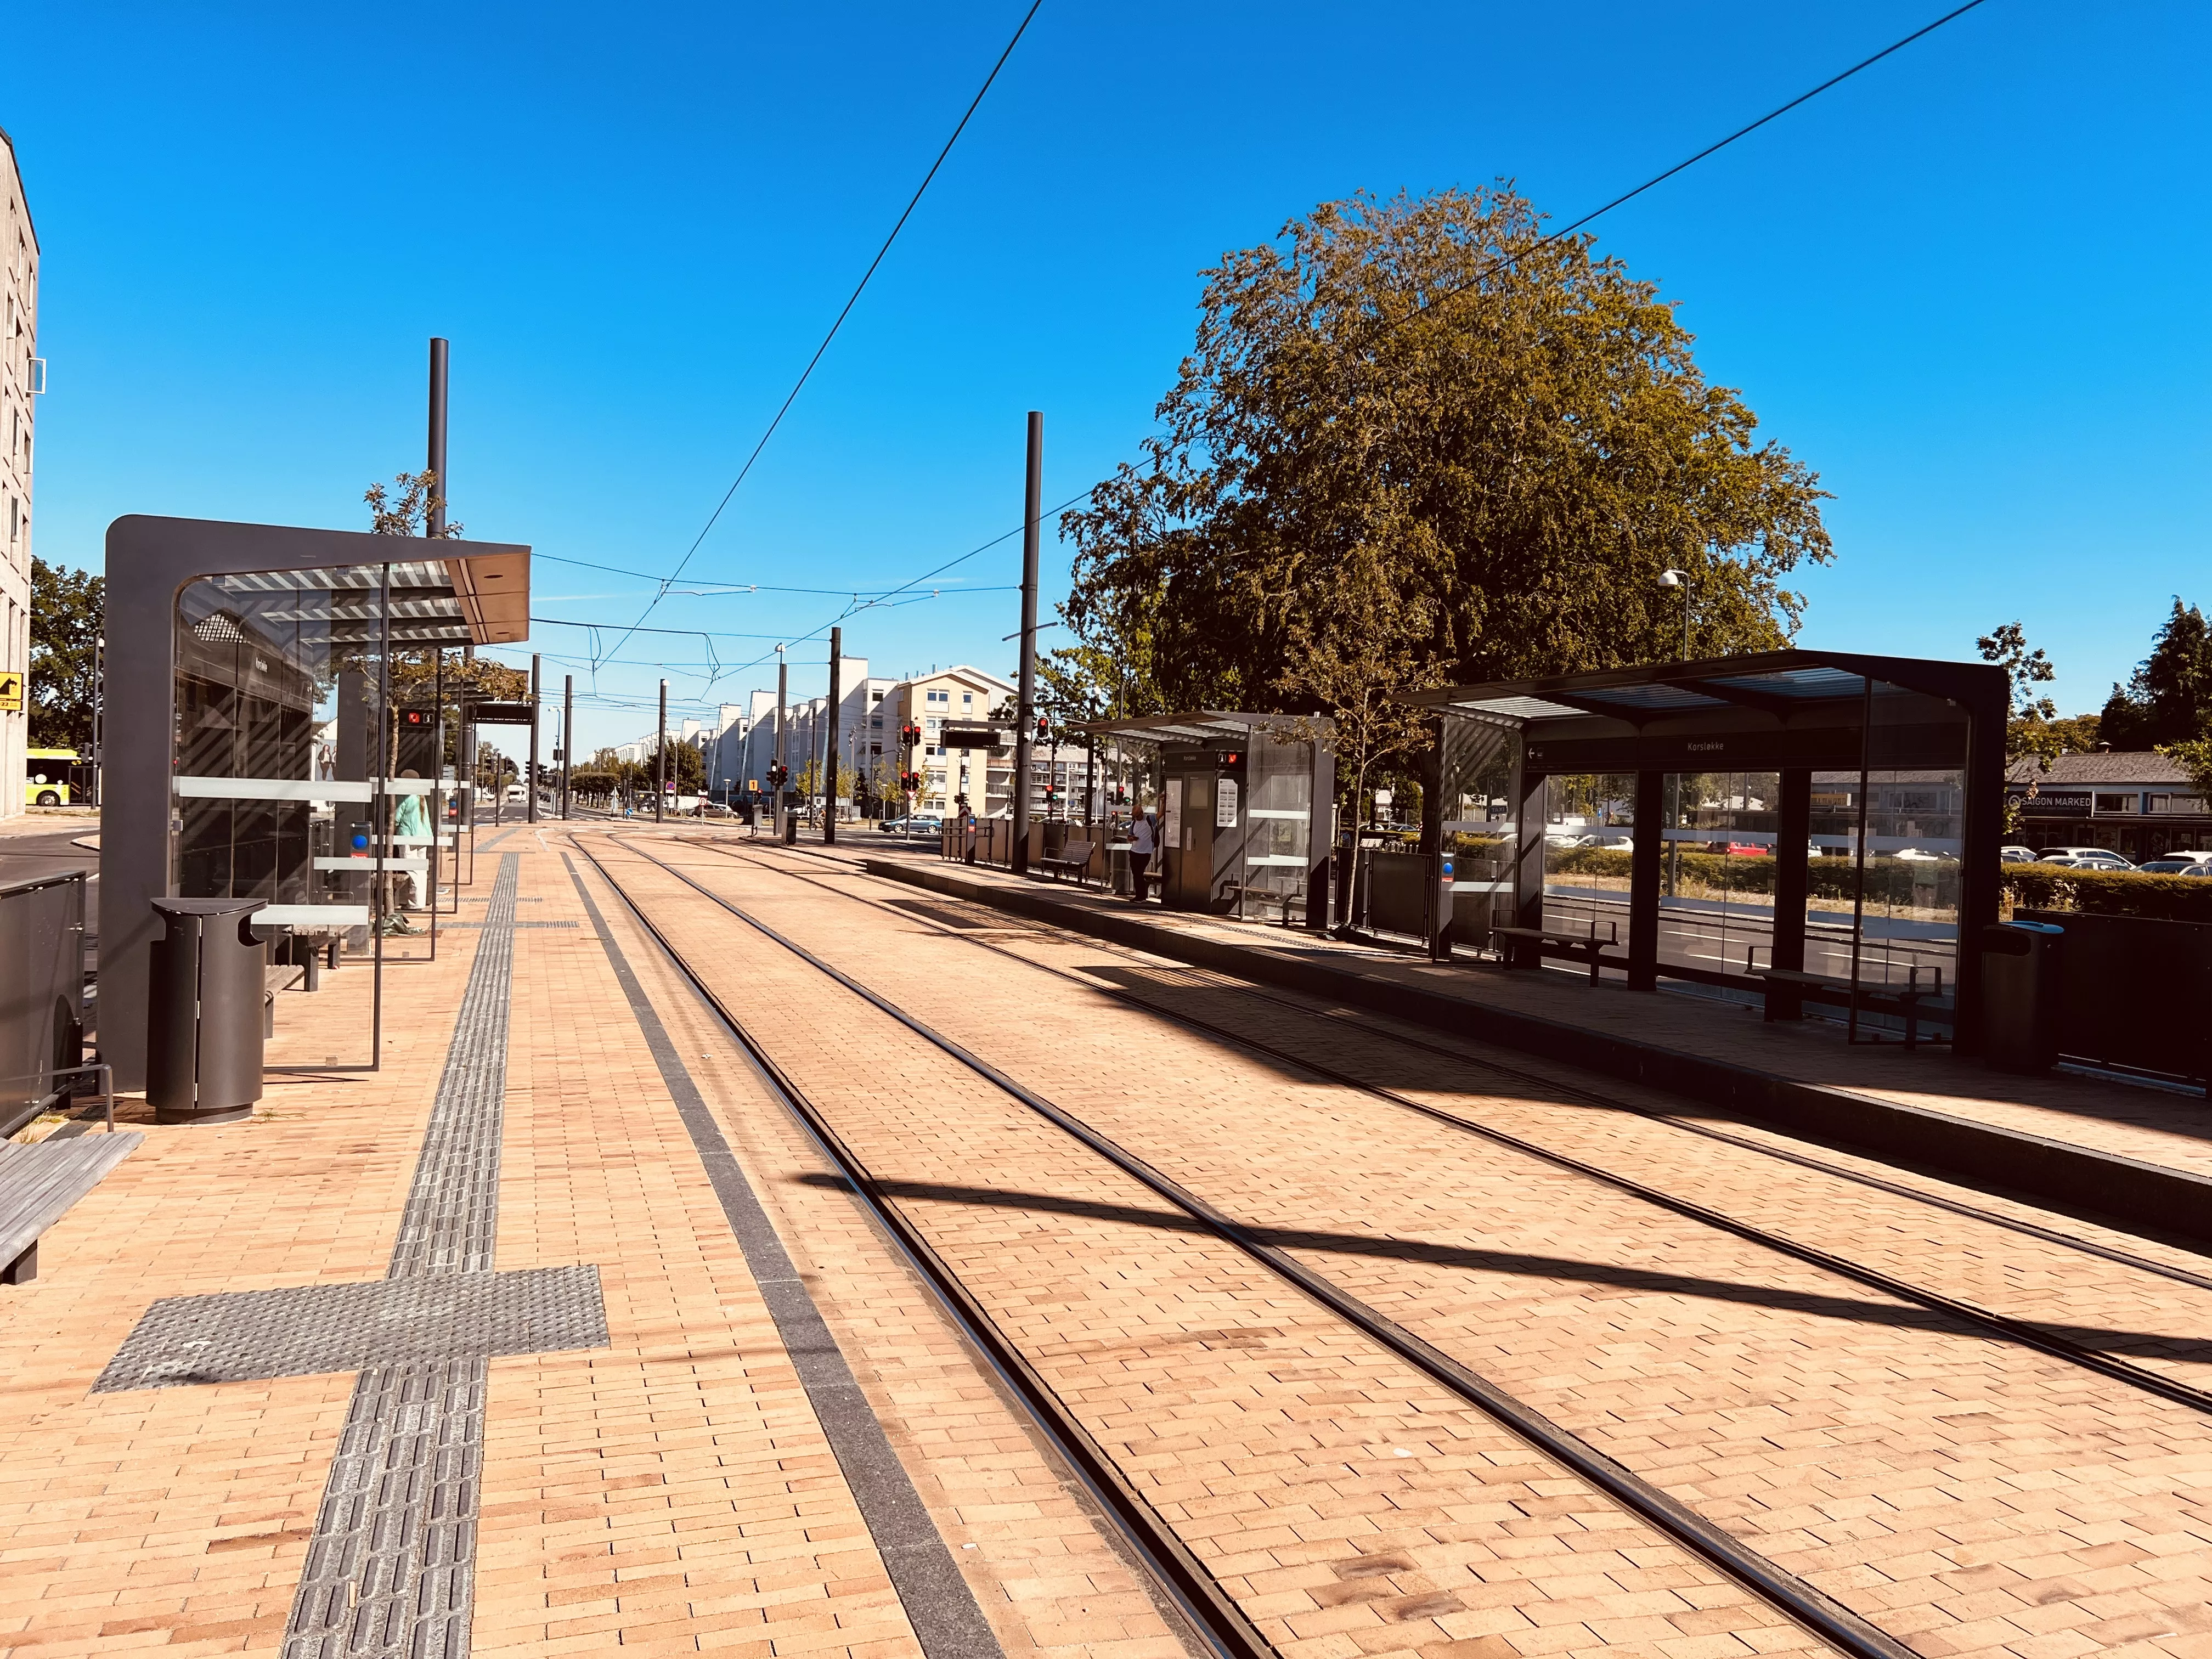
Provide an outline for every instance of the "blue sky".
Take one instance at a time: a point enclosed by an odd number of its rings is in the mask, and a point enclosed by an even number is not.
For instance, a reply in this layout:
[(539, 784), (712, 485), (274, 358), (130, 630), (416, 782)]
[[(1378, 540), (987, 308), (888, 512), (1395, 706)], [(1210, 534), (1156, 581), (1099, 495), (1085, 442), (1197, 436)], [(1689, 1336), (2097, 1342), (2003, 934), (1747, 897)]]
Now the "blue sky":
[[(96, 565), (104, 526), (129, 511), (366, 528), (362, 489), (422, 460), (425, 339), (453, 339), (453, 511), (475, 534), (636, 571), (668, 571), (690, 545), (1019, 17), (1015, 3), (957, 8), (200, 5), (191, 9), (32, 1), (15, 23), (22, 64), (0, 91), (43, 246), (38, 550), (51, 562)], [(1930, 655), (1970, 655), (1973, 636), (2015, 617), (2053, 654), (2068, 712), (2100, 704), (2179, 594), (2203, 601), (2211, 381), (2202, 274), (2212, 11), (2179, 0), (2062, 7), (2050, 0), (1996, 0), (1598, 223), (1601, 248), (1657, 281), (1698, 336), (1703, 368), (1742, 390), (1767, 434), (1822, 473), (1839, 558), (1805, 582), (1808, 644)], [(1287, 0), (1188, 8), (1073, 6), (1049, 0), (818, 372), (690, 573), (703, 580), (838, 589), (885, 587), (1013, 528), (1019, 520), (1024, 411), (1046, 410), (1048, 502), (1074, 495), (1121, 460), (1152, 428), (1152, 410), (1188, 345), (1200, 269), (1319, 201), (1510, 178), (1563, 222), (1946, 9), (1941, 4), (1326, 8)], [(962, 565), (940, 599), (850, 617), (846, 646), (881, 672), (969, 660), (1004, 670), (1016, 621), (1018, 538)], [(824, 594), (671, 598), (652, 620), (767, 638), (714, 641), (719, 679), (697, 638), (638, 635), (623, 656), (668, 663), (678, 708), (773, 684), (773, 668), (739, 665), (828, 622), (842, 603)], [(574, 667), (584, 743), (649, 730), (652, 663)], [(642, 610), (640, 581), (549, 562), (539, 564), (534, 610), (620, 625)], [(589, 636), (538, 629), (549, 654), (581, 659)], [(799, 647), (794, 690), (819, 689), (817, 646)], [(1048, 541), (1047, 594), (1065, 587), (1066, 551)]]

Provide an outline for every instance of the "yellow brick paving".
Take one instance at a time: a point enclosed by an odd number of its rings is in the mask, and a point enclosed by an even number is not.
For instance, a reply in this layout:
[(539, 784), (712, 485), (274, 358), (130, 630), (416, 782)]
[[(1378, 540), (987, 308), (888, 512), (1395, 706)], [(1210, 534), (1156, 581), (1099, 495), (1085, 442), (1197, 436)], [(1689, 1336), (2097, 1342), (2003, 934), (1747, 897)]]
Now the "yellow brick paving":
[[(518, 933), (498, 1267), (598, 1263), (606, 1294), (610, 1349), (492, 1361), (473, 1632), (477, 1651), (912, 1656), (920, 1651), (825, 1441), (558, 859), (521, 836), (523, 920), (580, 924)], [(0, 1296), (0, 1653), (276, 1652), (354, 1378), (349, 1374), (92, 1395), (88, 1387), (149, 1304), (160, 1297), (381, 1278), (410, 1182), (477, 933), (446, 933), (440, 963), (392, 968), (386, 976), (386, 1064), (381, 1073), (272, 1080), (257, 1119), (234, 1127), (161, 1127), (125, 1108), (148, 1142), (46, 1237), (40, 1280)], [(824, 1307), (862, 1382), (890, 1370), (918, 1416), (886, 1425), (912, 1461), (946, 1455), (947, 1480), (914, 1468), (926, 1500), (957, 1495), (939, 1517), (1008, 1652), (1091, 1650), (1142, 1659), (1182, 1651), (1164, 1622), (915, 1285), (840, 1194), (804, 1187), (772, 1208), (802, 1267), (842, 1278), (858, 1298)], [(367, 1043), (368, 975), (349, 968), (283, 1001), (270, 1063), (349, 1058)], [(726, 1072), (706, 1087), (738, 1149), (764, 1195), (795, 1173), (760, 1094)], [(1018, 1494), (1019, 1524), (994, 1522), (985, 1494)], [(1076, 1627), (1090, 1608), (1113, 1627), (1094, 1648)], [(463, 911), (481, 917), (489, 867)]]
[[(1753, 1652), (1818, 1651), (1820, 1645), (1228, 1247), (1192, 1234), (1181, 1215), (963, 1069), (826, 984), (812, 969), (705, 906), (653, 866), (609, 852), (610, 865), (819, 1103), (988, 1308), (1282, 1651), (1298, 1659), (1411, 1653), (1455, 1659), (1629, 1651), (1691, 1659)], [(880, 951), (915, 951), (902, 978), (927, 977), (957, 960), (830, 897), (763, 878), (763, 908), (846, 930), (847, 958), (880, 969)], [(1028, 988), (1010, 988), (985, 1013), (995, 1036), (1047, 1016)], [(1192, 1052), (1178, 1058), (1234, 1071), (1235, 1064)]]
[[(1278, 1071), (1137, 1012), (1043, 980), (1014, 992), (999, 963), (972, 946), (729, 860), (695, 857), (690, 872), (995, 1060), (1246, 1220), (1309, 1236), (1305, 1259), (1931, 1654), (2212, 1651), (2212, 1426), (2203, 1416), (2032, 1352), (1948, 1328), (1919, 1310), (1465, 1138), (1362, 1095)], [(1664, 1144), (1665, 1127), (1583, 1109), (1579, 1152), (1633, 1161), (1693, 1195), (1944, 1289), (2057, 1320), (2202, 1376), (2204, 1294), (1820, 1177), (1785, 1174), (1747, 1152)], [(1561, 1135), (1573, 1109), (1451, 1086), (1431, 1060), (1399, 1053), (1394, 1081), (1438, 1103)], [(1036, 939), (1024, 951), (1127, 974), (1093, 945)], [(1247, 1012), (1279, 1044), (1297, 1017)]]

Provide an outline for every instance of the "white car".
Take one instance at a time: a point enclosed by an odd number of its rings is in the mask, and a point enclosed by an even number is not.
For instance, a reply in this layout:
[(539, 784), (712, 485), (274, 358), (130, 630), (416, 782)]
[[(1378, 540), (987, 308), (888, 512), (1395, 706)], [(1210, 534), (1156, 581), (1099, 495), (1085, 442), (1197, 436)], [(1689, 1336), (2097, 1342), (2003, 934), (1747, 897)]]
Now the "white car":
[(2091, 846), (2045, 848), (2040, 850), (2039, 861), (2054, 863), (2063, 862), (2071, 867), (2109, 869), (2130, 872), (2136, 867), (2131, 861), (2111, 849)]

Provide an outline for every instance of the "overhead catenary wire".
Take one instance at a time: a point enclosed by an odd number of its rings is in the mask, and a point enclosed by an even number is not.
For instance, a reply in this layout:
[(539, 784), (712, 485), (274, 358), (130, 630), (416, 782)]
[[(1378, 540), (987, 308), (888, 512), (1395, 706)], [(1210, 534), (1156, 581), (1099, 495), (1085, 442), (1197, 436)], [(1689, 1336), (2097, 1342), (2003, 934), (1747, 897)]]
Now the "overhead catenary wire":
[[(669, 579), (671, 585), (689, 564), (763, 452), (951, 153), (1042, 3), (1042, 0), (1033, 1), (947, 140), (734, 479)], [(650, 617), (666, 591), (648, 604), (631, 631)]]
[(1409, 319), (1422, 316), (1474, 288), (1489, 276), (1568, 237), (1604, 215), (1637, 198), (1983, 4), (1984, 0), (1969, 0), (1656, 174), (1517, 252), (1498, 257), (1466, 281), (1431, 295), (1384, 325), (1381, 332), (1388, 334)]

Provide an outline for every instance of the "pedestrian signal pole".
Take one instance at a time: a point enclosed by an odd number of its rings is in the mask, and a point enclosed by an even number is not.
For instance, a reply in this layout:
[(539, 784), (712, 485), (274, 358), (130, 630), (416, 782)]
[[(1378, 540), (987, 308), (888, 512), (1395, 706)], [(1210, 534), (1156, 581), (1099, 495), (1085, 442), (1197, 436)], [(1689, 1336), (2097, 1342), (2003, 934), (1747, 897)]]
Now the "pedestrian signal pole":
[(663, 822), (666, 779), (667, 680), (664, 678), (659, 683), (658, 725), (655, 750), (656, 753), (654, 817), (657, 824)]

